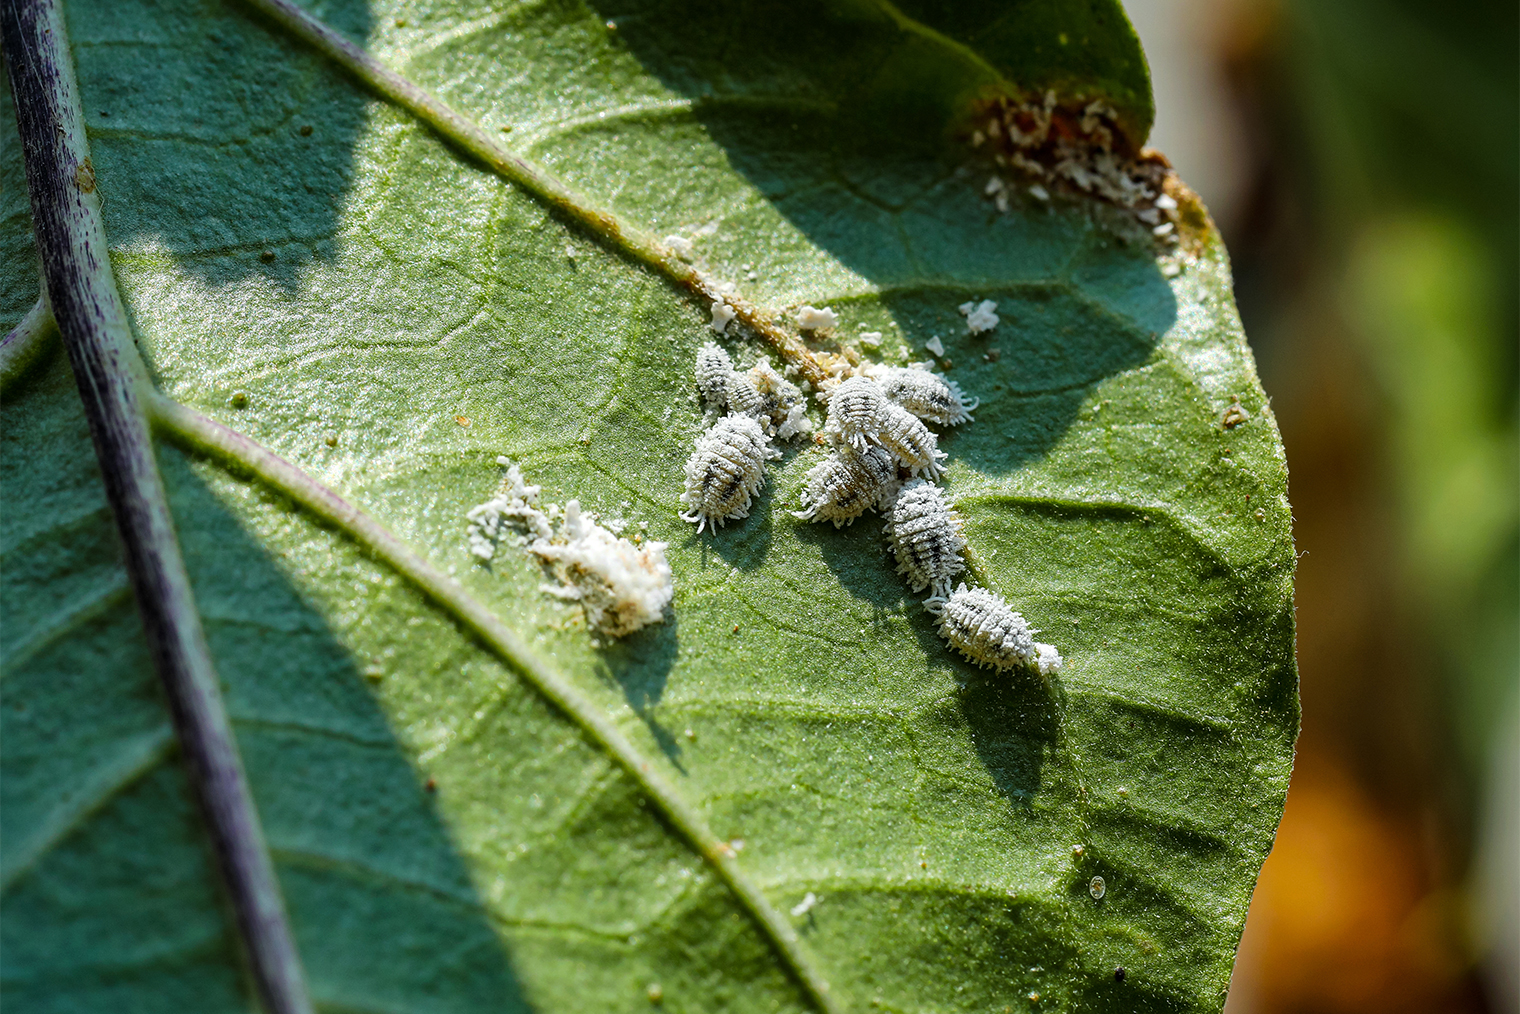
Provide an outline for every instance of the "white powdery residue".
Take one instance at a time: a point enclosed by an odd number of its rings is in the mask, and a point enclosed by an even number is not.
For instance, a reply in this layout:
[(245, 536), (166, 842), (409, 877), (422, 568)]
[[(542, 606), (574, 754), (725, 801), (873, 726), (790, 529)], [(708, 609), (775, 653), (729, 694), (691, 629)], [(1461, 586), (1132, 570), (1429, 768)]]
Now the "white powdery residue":
[(829, 308), (816, 308), (810, 305), (805, 305), (797, 313), (796, 318), (799, 327), (804, 330), (820, 330), (837, 327), (838, 322), (837, 314)]
[(551, 540), (538, 539), (528, 547), (538, 557), (557, 564), (565, 588), (573, 590), (585, 609), (589, 623), (610, 636), (621, 637), (663, 619), (663, 610), (673, 597), (673, 572), (665, 556), (666, 542), (650, 541), (641, 547), (610, 532), (582, 514), (578, 500), (572, 499), (565, 504), (563, 524)]
[(676, 255), (684, 260), (691, 260), (694, 255), (694, 245), (690, 240), (678, 235), (665, 236), (664, 242)]
[[(544, 591), (559, 598), (581, 602), (591, 626), (618, 638), (662, 619), (663, 610), (673, 597), (673, 574), (664, 554), (667, 543), (651, 541), (640, 547), (597, 524), (590, 516), (582, 514), (578, 500), (570, 500), (564, 508), (548, 503), (542, 511), (537, 506), (541, 487), (525, 484), (519, 467), (503, 456), (496, 460), (508, 469), (497, 495), (469, 511), (467, 537), (471, 553), (484, 562), (492, 558), (506, 522), (514, 521), (532, 537), (526, 548), (540, 558), (553, 564), (561, 584), (540, 586)], [(608, 524), (618, 532), (627, 524), (619, 519)]]
[(1038, 642), (1034, 645), (1036, 652), (1035, 666), (1041, 675), (1050, 675), (1057, 672), (1062, 668), (1063, 660), (1059, 652), (1053, 645)]
[(801, 902), (795, 906), (791, 908), (790, 913), (794, 918), (800, 918), (804, 916), (817, 904), (818, 900), (817, 896), (812, 892), (807, 892)]
[(724, 301), (720, 299), (713, 302), (711, 308), (712, 319), (710, 326), (715, 332), (725, 333), (728, 325), (736, 317), (736, 311)]
[(467, 539), (469, 550), (473, 555), (484, 562), (494, 557), (497, 544), (504, 532), (503, 527), (509, 520), (517, 520), (537, 538), (548, 538), (552, 533), (552, 528), (546, 515), (536, 507), (541, 487), (525, 484), (519, 468), (504, 457), (498, 457), (497, 463), (507, 466), (508, 470), (498, 493), (489, 500), (474, 507), (467, 514)]
[(943, 345), (939, 336), (935, 335), (926, 344), (927, 350), (937, 356), (943, 357), (945, 352)]
[(972, 334), (977, 334), (992, 330), (998, 326), (999, 318), (996, 313), (997, 303), (991, 300), (984, 300), (979, 303), (973, 301), (961, 304), (958, 309), (961, 313), (967, 317), (967, 331)]
[(861, 344), (871, 348), (879, 347), (883, 336), (882, 332), (860, 332), (859, 337)]

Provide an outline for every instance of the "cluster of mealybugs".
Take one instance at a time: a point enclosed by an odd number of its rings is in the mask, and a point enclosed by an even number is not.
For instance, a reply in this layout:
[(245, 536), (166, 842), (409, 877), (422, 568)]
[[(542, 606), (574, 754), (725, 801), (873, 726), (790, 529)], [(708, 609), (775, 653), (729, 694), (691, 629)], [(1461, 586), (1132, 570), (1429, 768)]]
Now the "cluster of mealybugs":
[(1047, 674), (1060, 668), (1061, 658), (1054, 647), (1036, 642), (1026, 621), (994, 592), (961, 584), (952, 592), (956, 579), (965, 572), (965, 539), (960, 519), (934, 481), (942, 475), (944, 455), (926, 422), (952, 426), (969, 422), (977, 401), (967, 398), (956, 384), (921, 365), (909, 368), (871, 366), (864, 375), (844, 380), (829, 394), (826, 433), (835, 447), (830, 456), (807, 473), (800, 518), (843, 526), (873, 508), (886, 513), (885, 533), (899, 570), (914, 592), (929, 591), (926, 607), (938, 617), (940, 634), (972, 662), (1001, 670), (1022, 666)]
[(698, 350), (694, 376), (711, 424), (699, 437), (686, 466), (686, 486), (680, 502), (687, 508), (680, 518), (698, 525), (699, 532), (709, 525), (719, 527), (731, 519), (747, 517), (753, 498), (764, 484), (764, 463), (781, 455), (770, 445), (771, 438), (788, 439), (811, 432), (804, 393), (762, 359), (746, 372), (736, 371), (727, 352), (711, 341)]
[[(875, 365), (838, 383), (827, 393), (828, 415), (824, 431), (832, 447), (829, 456), (806, 473), (800, 518), (844, 526), (872, 509), (886, 513), (886, 541), (912, 591), (929, 593), (925, 606), (937, 616), (941, 635), (972, 662), (1002, 670), (1024, 665), (1046, 675), (1060, 668), (1061, 658), (1054, 647), (1036, 642), (1026, 621), (993, 591), (954, 583), (965, 571), (965, 539), (960, 519), (935, 482), (943, 473), (945, 456), (927, 422), (951, 427), (971, 421), (976, 399), (968, 399), (955, 383), (929, 370), (927, 363), (904, 368)], [(737, 372), (727, 352), (710, 342), (697, 355), (694, 377), (711, 421), (687, 463), (683, 519), (703, 527), (748, 516), (753, 498), (763, 485), (765, 460), (780, 456), (769, 444), (773, 437), (784, 439), (809, 432), (804, 393), (762, 360), (747, 372)]]

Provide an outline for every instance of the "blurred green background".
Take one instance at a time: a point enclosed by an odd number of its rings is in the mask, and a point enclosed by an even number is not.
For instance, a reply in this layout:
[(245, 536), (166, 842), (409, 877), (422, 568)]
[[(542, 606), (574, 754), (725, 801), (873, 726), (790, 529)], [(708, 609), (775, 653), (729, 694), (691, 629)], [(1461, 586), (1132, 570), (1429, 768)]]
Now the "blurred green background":
[(1304, 727), (1283, 825), (1254, 897), (1228, 1013), (1520, 1011), (1516, 868), (1520, 868), (1520, 633), (1517, 424), (1520, 245), (1520, 18), (1516, 4), (1422, 0), (1126, 0), (1151, 62), (1159, 116), (1152, 139), (1209, 204), (1233, 255), (1240, 308), (1286, 441), (1300, 561), (1297, 602)]

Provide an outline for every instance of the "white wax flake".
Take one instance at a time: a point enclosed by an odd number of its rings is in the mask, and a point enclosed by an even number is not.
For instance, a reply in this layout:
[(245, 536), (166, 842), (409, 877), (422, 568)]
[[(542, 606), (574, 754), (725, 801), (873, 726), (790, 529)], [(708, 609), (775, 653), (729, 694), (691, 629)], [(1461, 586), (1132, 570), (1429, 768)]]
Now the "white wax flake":
[(694, 255), (694, 245), (690, 240), (678, 235), (665, 236), (664, 242), (677, 256), (684, 260), (690, 261)]
[(1159, 225), (1152, 229), (1153, 234), (1159, 237), (1164, 236), (1172, 232), (1175, 228), (1174, 224), (1170, 222), (1166, 222)]
[(716, 300), (712, 303), (711, 310), (712, 319), (709, 327), (717, 333), (725, 333), (727, 326), (735, 319), (736, 311), (728, 303), (722, 300)]
[(1045, 202), (1050, 200), (1050, 194), (1043, 186), (1036, 184), (1028, 187), (1028, 193), (1040, 201)]
[(610, 636), (621, 637), (663, 619), (663, 610), (673, 597), (673, 573), (665, 555), (666, 543), (651, 540), (639, 547), (605, 529), (581, 513), (578, 499), (566, 502), (563, 525), (552, 540), (532, 542), (528, 549), (543, 559), (559, 564), (564, 586), (575, 588), (590, 625)]
[(1164, 193), (1155, 198), (1153, 202), (1154, 206), (1165, 211), (1173, 211), (1177, 209), (1178, 205), (1174, 198)]
[(979, 303), (973, 301), (961, 304), (958, 309), (967, 319), (967, 332), (973, 334), (979, 334), (996, 328), (1000, 322), (996, 312), (997, 303), (991, 300), (984, 300)]
[(800, 918), (804, 916), (817, 904), (818, 900), (817, 896), (812, 892), (807, 892), (801, 901), (790, 909), (790, 914), (795, 918)]
[(928, 341), (925, 346), (928, 351), (937, 356), (943, 357), (945, 352), (941, 339), (938, 335), (933, 335)]
[(984, 188), (984, 194), (989, 195), (993, 195), (1004, 191), (1005, 184), (1001, 177), (993, 176), (988, 181)]
[[(582, 513), (578, 500), (569, 500), (563, 509), (551, 503), (542, 511), (537, 506), (541, 487), (525, 484), (519, 467), (503, 456), (497, 462), (508, 467), (500, 491), (491, 499), (469, 511), (467, 537), (472, 554), (484, 562), (493, 558), (506, 521), (512, 520), (531, 537), (526, 549), (553, 566), (560, 585), (543, 585), (545, 591), (557, 597), (582, 603), (589, 625), (612, 637), (621, 637), (663, 618), (663, 610), (673, 597), (673, 573), (665, 557), (666, 542), (651, 541), (638, 546), (597, 524), (593, 517)], [(609, 522), (620, 531), (626, 522)]]
[(810, 305), (805, 305), (797, 311), (796, 318), (799, 328), (806, 330), (822, 330), (836, 327), (838, 323), (837, 313), (828, 308), (816, 308)]
[(879, 347), (883, 336), (882, 332), (860, 332), (859, 339), (862, 345), (873, 348)]

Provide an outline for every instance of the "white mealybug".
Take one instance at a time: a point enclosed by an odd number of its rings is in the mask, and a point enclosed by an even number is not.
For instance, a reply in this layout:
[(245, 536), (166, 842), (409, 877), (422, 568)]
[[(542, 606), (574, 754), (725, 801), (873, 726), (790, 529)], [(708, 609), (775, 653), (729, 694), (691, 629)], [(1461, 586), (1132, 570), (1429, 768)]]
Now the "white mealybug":
[(946, 601), (930, 600), (939, 616), (939, 630), (952, 646), (977, 665), (1005, 670), (1021, 665), (1035, 668), (1043, 675), (1060, 669), (1060, 655), (1053, 646), (1036, 643), (1027, 622), (998, 595), (982, 588), (969, 589), (963, 582)]
[(728, 379), (733, 371), (733, 363), (728, 353), (714, 342), (708, 342), (698, 350), (694, 371), (698, 389), (705, 403), (711, 408), (721, 411), (727, 405), (728, 391)]
[(887, 398), (922, 419), (939, 424), (953, 426), (972, 421), (970, 413), (980, 403), (976, 398), (968, 399), (956, 383), (923, 368), (910, 368), (882, 367), (872, 371)]
[(786, 440), (811, 431), (812, 425), (806, 414), (807, 399), (801, 389), (778, 373), (765, 359), (760, 358), (746, 374), (764, 401), (764, 411), (778, 438)]
[(848, 444), (858, 451), (864, 451), (869, 444), (879, 442), (879, 434), (883, 427), (886, 412), (890, 407), (880, 385), (866, 377), (855, 377), (843, 381), (829, 396), (826, 432), (832, 437)]
[(768, 414), (767, 401), (762, 395), (749, 375), (731, 371), (726, 379), (726, 404), (730, 412), (757, 418)]
[(937, 448), (937, 438), (920, 419), (896, 404), (884, 401), (878, 420), (876, 440), (894, 454), (898, 460), (914, 474), (921, 474), (936, 480), (943, 472), (943, 460), (948, 456)]
[(959, 517), (946, 502), (939, 488), (921, 479), (913, 479), (901, 488), (891, 509), (885, 530), (889, 544), (898, 563), (898, 572), (905, 576), (912, 590), (921, 591), (928, 588), (935, 597), (948, 597), (952, 580), (966, 569), (962, 554), (966, 545)]
[(753, 496), (764, 485), (764, 462), (768, 458), (781, 456), (770, 445), (757, 420), (747, 416), (731, 414), (723, 418), (710, 430), (700, 436), (686, 466), (686, 488), (680, 500), (689, 509), (680, 515), (683, 520), (698, 524), (699, 533), (709, 524), (720, 527), (729, 519), (747, 517)]
[(805, 478), (807, 484), (802, 496), (804, 511), (793, 512), (794, 516), (815, 522), (832, 521), (836, 528), (853, 521), (868, 509), (884, 507), (896, 492), (896, 467), (889, 453), (880, 447), (870, 446), (862, 453), (844, 445), (810, 470)]
[(947, 600), (936, 604), (941, 635), (966, 657), (978, 665), (1002, 670), (1033, 662), (1037, 655), (1032, 634), (1026, 621), (999, 596), (983, 588), (968, 588), (963, 582)]

